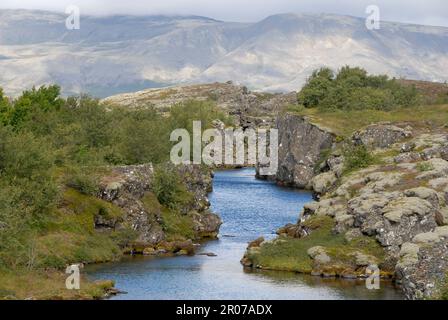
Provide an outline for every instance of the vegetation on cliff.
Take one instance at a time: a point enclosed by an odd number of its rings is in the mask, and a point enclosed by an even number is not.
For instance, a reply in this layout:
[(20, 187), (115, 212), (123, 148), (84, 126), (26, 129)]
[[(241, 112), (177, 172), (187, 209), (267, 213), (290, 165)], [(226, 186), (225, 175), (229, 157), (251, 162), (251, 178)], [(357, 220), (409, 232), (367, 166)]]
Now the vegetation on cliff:
[(298, 94), (299, 103), (304, 105), (307, 108), (314, 108), (340, 110), (363, 110), (367, 109), (386, 110), (391, 110), (398, 107), (405, 107), (415, 105), (419, 102), (417, 91), (414, 87), (403, 85), (395, 79), (390, 79), (385, 75), (370, 75), (362, 68), (345, 66), (336, 73), (332, 70), (328, 68), (322, 68), (313, 72), (305, 85)]
[(192, 235), (190, 220), (183, 223), (184, 217), (178, 218), (178, 212), (185, 202), (192, 201), (192, 195), (176, 172), (161, 165), (168, 160), (171, 147), (169, 136), (174, 128), (190, 128), (193, 120), (201, 120), (203, 128), (211, 127), (211, 122), (216, 119), (226, 120), (225, 116), (216, 110), (212, 103), (190, 101), (174, 106), (169, 115), (162, 115), (150, 106), (132, 110), (100, 104), (98, 100), (86, 96), (61, 98), (59, 86), (44, 86), (26, 91), (15, 100), (7, 99), (0, 89), (0, 190), (0, 267), (4, 276), (17, 276), (16, 281), (2, 281), (1, 287), (13, 296), (17, 288), (17, 297), (21, 297), (20, 288), (16, 287), (23, 272), (40, 274), (45, 270), (60, 270), (70, 263), (81, 262), (87, 263), (113, 260), (119, 258), (125, 245), (136, 236), (130, 228), (123, 228), (119, 231), (109, 230), (100, 233), (95, 230), (95, 219), (110, 220), (119, 220), (123, 213), (118, 206), (97, 198), (100, 177), (107, 174), (110, 166), (139, 164), (151, 162), (156, 165), (154, 188), (158, 199), (163, 206), (163, 220), (173, 239), (177, 231), (184, 240)]

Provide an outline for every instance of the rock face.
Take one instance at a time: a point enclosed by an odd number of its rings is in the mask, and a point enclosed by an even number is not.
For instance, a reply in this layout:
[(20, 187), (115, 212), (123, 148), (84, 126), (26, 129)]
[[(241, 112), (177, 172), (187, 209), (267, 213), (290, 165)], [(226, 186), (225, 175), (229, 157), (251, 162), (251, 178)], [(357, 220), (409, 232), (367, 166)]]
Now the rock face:
[(275, 180), (283, 184), (297, 187), (311, 189), (311, 180), (315, 174), (315, 168), (321, 158), (323, 152), (332, 148), (335, 138), (334, 134), (313, 124), (304, 117), (290, 114), (286, 114), (278, 117), (276, 125), (279, 135), (279, 165)]
[[(289, 172), (300, 172), (298, 176), (312, 178), (311, 186), (319, 196), (319, 200), (305, 205), (297, 224), (289, 224), (278, 230), (279, 238), (273, 241), (284, 241), (289, 238), (307, 238), (314, 232), (313, 221), (324, 218), (332, 221), (331, 231), (334, 235), (339, 234), (344, 236), (346, 247), (336, 255), (326, 248), (331, 242), (321, 246), (314, 240), (315, 246), (308, 250), (308, 255), (313, 261), (311, 273), (316, 275), (350, 277), (358, 275), (360, 270), (370, 264), (378, 264), (382, 275), (384, 271), (393, 273), (397, 282), (401, 283), (404, 293), (408, 299), (436, 298), (440, 296), (443, 284), (447, 283), (448, 269), (448, 162), (445, 158), (445, 150), (448, 146), (448, 134), (445, 129), (439, 129), (435, 132), (418, 132), (409, 128), (404, 129), (390, 124), (376, 124), (356, 133), (353, 137), (354, 144), (363, 144), (380, 158), (377, 164), (349, 173), (343, 174), (344, 159), (335, 150), (319, 168), (322, 172), (313, 178), (310, 170), (306, 171), (301, 167), (297, 167), (303, 159), (297, 157), (295, 153), (283, 151), (282, 160), (287, 159)], [(368, 238), (381, 248), (384, 254), (373, 256), (363, 252), (353, 252), (350, 243), (361, 237)], [(306, 146), (305, 150), (317, 150), (323, 141), (311, 133), (314, 129), (307, 128), (306, 133), (315, 139), (305, 139), (292, 130), (290, 135), (284, 134), (290, 141), (284, 145), (294, 149), (294, 143), (311, 143), (317, 141), (313, 149)], [(350, 272), (341, 268), (340, 263), (334, 260), (352, 251), (352, 267)], [(306, 187), (307, 183), (299, 183), (290, 176), (284, 176), (286, 181), (293, 181), (295, 186)], [(250, 257), (258, 254), (252, 250), (246, 254), (246, 265), (251, 265)], [(400, 156), (411, 153), (415, 156), (405, 157)], [(304, 148), (300, 145), (296, 148)]]
[(154, 173), (152, 165), (146, 165), (130, 166), (116, 167), (112, 169), (112, 174), (104, 177), (101, 183), (100, 198), (114, 204), (123, 209), (125, 215), (123, 223), (130, 225), (138, 234), (137, 241), (152, 244), (158, 243), (164, 239), (164, 233), (160, 224), (161, 220), (159, 208), (154, 208), (154, 211), (150, 212), (144, 206), (142, 200), (145, 194), (151, 190), (150, 184)]
[(384, 148), (388, 147), (393, 144), (406, 138), (411, 137), (412, 133), (411, 131), (407, 130), (391, 124), (374, 124), (354, 134), (353, 139), (356, 144), (362, 144), (369, 147), (378, 148)]
[[(139, 248), (147, 254), (155, 247), (167, 239), (163, 227), (163, 220), (161, 216), (161, 207), (157, 203), (152, 205), (145, 204), (145, 198), (152, 194), (152, 180), (154, 172), (151, 164), (116, 167), (111, 169), (111, 173), (103, 177), (100, 183), (100, 190), (99, 197), (120, 207), (124, 213), (124, 219), (118, 223), (101, 219), (96, 219), (96, 229), (107, 228), (119, 228), (125, 225), (129, 226), (138, 234), (135, 242)], [(182, 213), (192, 216), (193, 230), (198, 238), (207, 237), (216, 237), (221, 223), (219, 216), (208, 211), (209, 205), (207, 193), (211, 191), (212, 185), (211, 172), (196, 166), (180, 166), (175, 168), (182, 178), (194, 198), (190, 206), (181, 209)], [(174, 250), (179, 246), (174, 245)], [(186, 250), (184, 247), (178, 250)]]

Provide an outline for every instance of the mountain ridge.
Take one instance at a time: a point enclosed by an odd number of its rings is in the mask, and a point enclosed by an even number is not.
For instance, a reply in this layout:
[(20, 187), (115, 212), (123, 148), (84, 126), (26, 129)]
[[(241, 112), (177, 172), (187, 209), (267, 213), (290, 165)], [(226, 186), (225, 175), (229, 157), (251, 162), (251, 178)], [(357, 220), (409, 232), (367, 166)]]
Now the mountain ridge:
[(154, 87), (183, 84), (233, 81), (238, 84), (245, 85), (252, 90), (279, 92), (298, 90), (313, 70), (324, 65), (337, 69), (346, 64), (363, 67), (371, 73), (385, 73), (391, 76), (442, 82), (448, 80), (448, 75), (442, 71), (448, 69), (448, 28), (381, 21), (381, 29), (370, 31), (365, 27), (363, 18), (330, 14), (289, 13), (273, 15), (255, 23), (227, 22), (199, 16), (81, 16), (81, 30), (65, 30), (65, 15), (61, 13), (29, 10), (0, 10), (0, 85), (7, 94), (15, 95), (34, 85), (57, 83), (61, 85), (65, 94), (76, 94), (84, 91), (101, 97)]

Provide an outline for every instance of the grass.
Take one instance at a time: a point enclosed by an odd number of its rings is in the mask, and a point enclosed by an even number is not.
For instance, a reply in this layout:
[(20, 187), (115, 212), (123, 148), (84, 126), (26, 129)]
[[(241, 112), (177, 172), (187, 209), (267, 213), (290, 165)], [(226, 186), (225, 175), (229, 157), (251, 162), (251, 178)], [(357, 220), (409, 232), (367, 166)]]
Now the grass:
[(325, 247), (328, 254), (337, 265), (348, 265), (353, 263), (353, 257), (349, 255), (354, 251), (359, 251), (366, 254), (372, 255), (382, 260), (384, 256), (383, 250), (375, 239), (364, 236), (347, 242), (342, 234), (333, 234), (332, 229), (334, 226), (334, 219), (327, 216), (313, 216), (303, 224), (314, 231), (311, 234), (303, 238), (285, 238), (281, 237), (276, 241), (262, 245), (259, 250), (249, 254), (248, 258), (252, 261), (254, 265), (259, 266), (264, 269), (310, 273), (313, 267), (313, 260), (308, 256), (307, 250), (315, 246), (321, 246)]
[(0, 270), (0, 300), (7, 299), (36, 299), (41, 300), (54, 299), (58, 300), (69, 299), (99, 299), (103, 297), (106, 292), (114, 286), (113, 281), (103, 281), (93, 282), (89, 281), (81, 275), (80, 290), (70, 290), (66, 289), (65, 284), (66, 279), (69, 275), (59, 271), (51, 270), (47, 271), (39, 270), (41, 271), (18, 270), (13, 271), (9, 270)]
[(434, 168), (432, 164), (431, 163), (423, 162), (419, 162), (418, 164), (417, 162), (416, 169), (420, 172), (425, 172), (434, 170)]
[(420, 122), (429, 121), (436, 125), (444, 125), (448, 123), (448, 104), (443, 105), (418, 106), (414, 107), (402, 108), (391, 111), (367, 110), (331, 111), (323, 111), (315, 108), (307, 109), (300, 106), (288, 106), (287, 111), (302, 115), (307, 116), (314, 122), (324, 127), (330, 128), (338, 135), (346, 137), (350, 136), (353, 132), (373, 123), (384, 121), (397, 122)]
[(92, 196), (86, 195), (81, 193), (76, 190), (68, 188), (64, 193), (63, 198), (63, 205), (72, 211), (81, 226), (85, 229), (93, 231), (94, 225), (94, 217), (97, 215), (101, 216), (105, 219), (112, 220), (118, 220), (123, 217), (123, 213), (120, 208), (110, 203)]
[(60, 206), (54, 210), (52, 216), (38, 236), (34, 240), (33, 250), (30, 254), (33, 262), (31, 267), (52, 268), (61, 269), (71, 263), (78, 262), (93, 263), (117, 260), (122, 254), (121, 248), (125, 239), (133, 237), (126, 226), (119, 230), (105, 230), (99, 233), (95, 228), (95, 216), (100, 215), (106, 219), (119, 220), (124, 216), (121, 209), (109, 203), (91, 196), (85, 195), (73, 189), (67, 189), (63, 194)]
[(440, 299), (443, 300), (448, 300), (448, 272), (447, 275), (446, 275), (442, 285), (441, 284), (440, 293)]
[(171, 241), (191, 239), (197, 238), (194, 231), (194, 225), (191, 216), (180, 214), (177, 210), (168, 208), (161, 205), (153, 193), (149, 192), (143, 197), (142, 201), (144, 205), (148, 212), (154, 212), (155, 210), (161, 215), (162, 221), (162, 227), (165, 232), (167, 241)]

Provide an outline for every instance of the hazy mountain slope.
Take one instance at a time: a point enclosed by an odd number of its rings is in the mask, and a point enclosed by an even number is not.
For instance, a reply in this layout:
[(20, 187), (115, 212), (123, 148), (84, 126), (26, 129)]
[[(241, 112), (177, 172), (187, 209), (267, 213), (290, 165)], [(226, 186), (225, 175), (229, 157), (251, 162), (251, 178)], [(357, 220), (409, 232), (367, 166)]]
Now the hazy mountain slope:
[(441, 81), (448, 80), (448, 75), (444, 71), (448, 69), (448, 28), (407, 25), (383, 22), (380, 30), (370, 31), (365, 28), (363, 19), (343, 16), (327, 15), (298, 15), (288, 14), (271, 16), (257, 23), (249, 24), (224, 22), (202, 17), (125, 16), (99, 17), (81, 16), (81, 30), (68, 31), (65, 27), (65, 14), (40, 11), (14, 10), (0, 10), (0, 84), (9, 94), (17, 94), (22, 90), (33, 85), (55, 82), (60, 83), (67, 94), (85, 91), (101, 96), (178, 83), (220, 81), (232, 80), (246, 85), (253, 89), (270, 90), (291, 90), (299, 87), (314, 68), (324, 65), (338, 67), (346, 64), (363, 66), (371, 72), (418, 79)]

